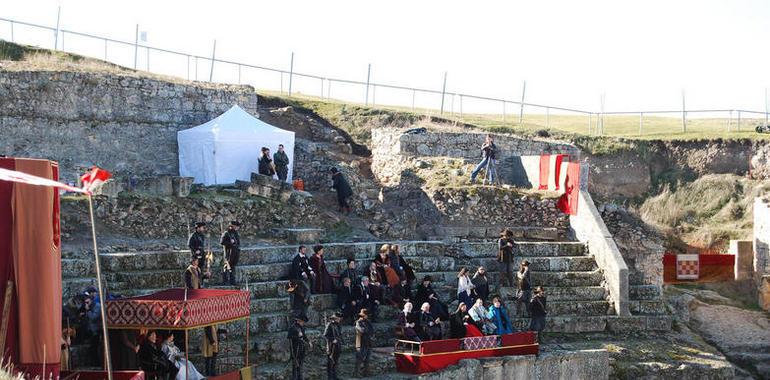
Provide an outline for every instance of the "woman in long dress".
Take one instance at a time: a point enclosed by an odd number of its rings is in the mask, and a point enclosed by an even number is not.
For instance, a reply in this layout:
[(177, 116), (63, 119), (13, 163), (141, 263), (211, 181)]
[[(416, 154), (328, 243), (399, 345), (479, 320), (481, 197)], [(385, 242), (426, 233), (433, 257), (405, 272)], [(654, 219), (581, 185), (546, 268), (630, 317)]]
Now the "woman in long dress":
[(334, 282), (327, 268), (324, 258), (324, 247), (321, 245), (317, 245), (313, 247), (314, 254), (309, 259), (310, 266), (316, 274), (313, 292), (315, 294), (328, 294), (334, 292)]
[[(193, 363), (187, 361), (185, 357), (185, 353), (180, 350), (174, 343), (174, 335), (170, 332), (162, 344), (161, 349), (163, 353), (174, 365), (178, 370), (175, 380), (201, 380), (206, 378), (195, 368)], [(189, 369), (189, 374), (185, 374)]]
[(475, 300), (475, 286), (472, 282), (468, 274), (468, 270), (463, 266), (458, 274), (458, 285), (457, 294), (459, 302), (468, 305), (473, 305)]

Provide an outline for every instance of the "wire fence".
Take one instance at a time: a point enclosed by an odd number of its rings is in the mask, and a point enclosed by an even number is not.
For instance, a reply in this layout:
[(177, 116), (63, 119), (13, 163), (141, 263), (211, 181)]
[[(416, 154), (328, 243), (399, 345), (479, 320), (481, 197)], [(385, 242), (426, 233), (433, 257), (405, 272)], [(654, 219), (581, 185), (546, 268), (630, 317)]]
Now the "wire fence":
[(698, 133), (727, 133), (752, 131), (759, 125), (768, 125), (767, 92), (765, 90), (765, 111), (743, 109), (687, 109), (683, 92), (681, 110), (603, 111), (604, 95), (600, 96), (601, 111), (594, 111), (525, 101), (526, 81), (523, 85), (520, 100), (489, 97), (447, 90), (447, 75), (445, 71), (442, 89), (422, 88), (375, 82), (371, 78), (371, 64), (368, 68), (366, 80), (356, 80), (294, 71), (295, 55), (291, 53), (289, 68), (285, 69), (228, 60), (216, 57), (216, 41), (213, 41), (211, 57), (152, 46), (140, 42), (140, 32), (137, 24), (134, 42), (60, 28), (58, 17), (56, 27), (42, 25), (0, 17), (0, 38), (13, 42), (58, 50), (95, 58), (130, 68), (191, 80), (224, 83), (248, 84), (258, 89), (278, 92), (290, 96), (307, 96), (320, 99), (399, 108), (414, 112), (460, 118), (465, 121), (478, 121), (489, 124), (539, 126), (592, 135), (641, 136)]

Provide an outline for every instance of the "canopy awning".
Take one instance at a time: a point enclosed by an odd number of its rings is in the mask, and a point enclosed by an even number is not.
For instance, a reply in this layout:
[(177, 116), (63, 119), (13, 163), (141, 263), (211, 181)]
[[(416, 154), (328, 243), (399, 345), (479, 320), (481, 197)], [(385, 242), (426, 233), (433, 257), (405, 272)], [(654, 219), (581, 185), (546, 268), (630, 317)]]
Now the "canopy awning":
[(250, 292), (240, 290), (202, 289), (188, 289), (176, 288), (162, 291), (149, 295), (106, 301), (108, 328), (127, 329), (137, 329), (141, 328), (183, 330), (202, 327), (247, 318), (250, 314)]

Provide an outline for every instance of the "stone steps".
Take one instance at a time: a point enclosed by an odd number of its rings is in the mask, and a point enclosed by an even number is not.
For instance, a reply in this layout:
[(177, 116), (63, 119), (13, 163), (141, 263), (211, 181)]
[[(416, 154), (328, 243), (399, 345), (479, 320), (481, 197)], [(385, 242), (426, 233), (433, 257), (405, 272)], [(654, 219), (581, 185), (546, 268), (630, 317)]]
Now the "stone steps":
[[(607, 296), (607, 292), (605, 288), (601, 286), (581, 286), (579, 287), (547, 287), (546, 291), (548, 302), (555, 301), (598, 301), (605, 300)], [(499, 289), (499, 294), (505, 299), (513, 299), (517, 293), (517, 289), (512, 287), (504, 287)]]
[[(515, 268), (518, 268), (520, 263), (524, 260), (530, 262), (530, 271), (591, 271), (598, 268), (593, 256), (577, 256), (533, 257), (520, 257), (516, 256), (514, 262)], [(487, 258), (477, 258), (462, 260), (457, 266), (465, 266), (470, 269), (474, 269), (479, 266), (483, 266), (491, 269), (496, 268), (500, 265), (495, 257), (489, 257)]]
[(656, 285), (629, 285), (629, 300), (655, 300), (661, 298), (661, 291), (660, 286)]

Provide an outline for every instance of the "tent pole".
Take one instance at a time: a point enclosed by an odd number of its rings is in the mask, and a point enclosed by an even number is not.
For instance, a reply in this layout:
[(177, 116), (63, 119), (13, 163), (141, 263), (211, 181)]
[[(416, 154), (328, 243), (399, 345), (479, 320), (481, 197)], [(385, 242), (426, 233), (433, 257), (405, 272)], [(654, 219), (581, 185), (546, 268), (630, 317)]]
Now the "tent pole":
[(104, 356), (106, 364), (107, 375), (109, 380), (113, 379), (111, 359), (110, 358), (109, 344), (105, 307), (106, 299), (104, 295), (101, 277), (100, 262), (97, 245), (94, 214), (93, 207), (92, 195), (88, 192), (88, 202), (92, 233), (93, 250), (95, 259), (95, 265), (98, 290), (100, 301), (100, 311), (103, 334), (104, 346)]
[(188, 334), (188, 330), (184, 328), (185, 344), (185, 380), (189, 379), (189, 357)]

